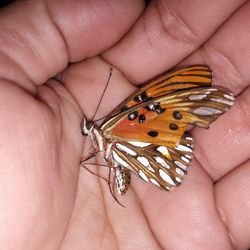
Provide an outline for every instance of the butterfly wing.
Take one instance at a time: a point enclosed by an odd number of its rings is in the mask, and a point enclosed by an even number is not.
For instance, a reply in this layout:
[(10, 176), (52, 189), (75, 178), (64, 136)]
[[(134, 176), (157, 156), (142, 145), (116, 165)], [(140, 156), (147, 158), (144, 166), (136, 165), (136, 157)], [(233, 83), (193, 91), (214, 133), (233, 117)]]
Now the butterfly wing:
[(101, 126), (101, 130), (105, 139), (114, 142), (112, 157), (117, 164), (123, 167), (134, 171), (143, 179), (168, 190), (181, 183), (183, 177), (187, 170), (188, 164), (192, 156), (192, 146), (193, 142), (192, 138), (185, 133), (189, 125), (196, 125), (207, 128), (209, 124), (231, 107), (234, 101), (233, 95), (228, 91), (223, 88), (211, 86), (211, 72), (207, 66), (191, 66), (163, 76), (153, 81), (132, 95), (114, 110)]
[(129, 112), (123, 112), (112, 118), (102, 125), (101, 129), (105, 138), (121, 141), (137, 141), (153, 143), (157, 145), (172, 146), (177, 145), (189, 125), (195, 125), (208, 128), (210, 123), (212, 122), (221, 115), (233, 105), (234, 98), (232, 94), (223, 88), (215, 87), (203, 87), (179, 91), (153, 99), (144, 103), (139, 104), (129, 109)]
[(150, 144), (134, 142), (117, 142), (114, 146), (114, 148), (112, 152), (112, 156), (114, 160), (118, 165), (131, 170), (137, 174), (141, 178), (145, 181), (153, 184), (161, 188), (168, 190), (172, 190), (176, 186), (178, 186), (181, 182), (188, 169), (188, 165), (192, 157), (193, 140), (188, 134), (184, 134), (178, 146), (172, 147), (159, 146), (154, 144)]
[(212, 73), (209, 67), (201, 65), (196, 65), (176, 70), (171, 73), (167, 73), (160, 76), (152, 80), (152, 81), (145, 85), (130, 96), (113, 110), (110, 114), (105, 120), (106, 121), (120, 113), (129, 109), (139, 104), (153, 99), (162, 96), (181, 90), (199, 87), (206, 87), (211, 86), (212, 77)]

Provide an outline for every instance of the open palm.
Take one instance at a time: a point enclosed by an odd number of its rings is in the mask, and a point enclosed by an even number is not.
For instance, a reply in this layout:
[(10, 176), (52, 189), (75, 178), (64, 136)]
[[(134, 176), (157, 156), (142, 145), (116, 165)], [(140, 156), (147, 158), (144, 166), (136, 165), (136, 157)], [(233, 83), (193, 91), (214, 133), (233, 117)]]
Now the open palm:
[[(250, 131), (249, 95), (250, 65), (249, 1), (237, 0), (202, 1), (169, 0), (153, 1), (146, 7), (143, 1), (97, 1), (52, 1), (18, 1), (0, 12), (0, 74), (1, 78), (0, 93), (0, 160), (1, 164), (0, 185), (0, 249), (60, 249), (64, 250), (95, 249), (246, 249), (250, 246), (250, 200), (249, 161)], [(193, 132), (195, 143), (195, 152), (189, 173), (180, 187), (171, 192), (162, 191), (133, 176), (131, 187), (125, 197), (118, 198), (125, 208), (117, 204), (110, 194), (106, 183), (79, 166), (80, 157), (87, 154), (90, 146), (81, 135), (80, 124), (83, 114), (89, 118), (93, 115), (103, 92), (111, 64), (116, 67), (96, 118), (107, 115), (116, 105), (136, 89), (136, 85), (177, 65), (205, 64), (210, 66), (214, 73), (214, 83), (231, 89), (237, 97), (236, 104), (207, 130), (195, 128)], [(103, 176), (107, 175), (107, 168), (98, 166), (90, 166), (92, 170)]]

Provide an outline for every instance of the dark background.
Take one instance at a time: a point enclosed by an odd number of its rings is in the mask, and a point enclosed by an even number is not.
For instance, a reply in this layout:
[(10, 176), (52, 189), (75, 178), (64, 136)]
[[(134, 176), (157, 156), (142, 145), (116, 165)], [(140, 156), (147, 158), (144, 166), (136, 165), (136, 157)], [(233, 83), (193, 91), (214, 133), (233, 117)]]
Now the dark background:
[[(2, 7), (7, 4), (15, 0), (0, 0), (0, 7)], [(143, 1), (147, 4), (149, 4), (150, 0), (145, 0)]]
[(0, 0), (0, 7), (2, 7), (7, 4), (13, 1), (14, 0)]
[[(2, 7), (7, 4), (15, 0), (0, 0), (0, 7)], [(150, 0), (145, 0), (143, 1), (147, 4), (145, 5), (149, 4)]]

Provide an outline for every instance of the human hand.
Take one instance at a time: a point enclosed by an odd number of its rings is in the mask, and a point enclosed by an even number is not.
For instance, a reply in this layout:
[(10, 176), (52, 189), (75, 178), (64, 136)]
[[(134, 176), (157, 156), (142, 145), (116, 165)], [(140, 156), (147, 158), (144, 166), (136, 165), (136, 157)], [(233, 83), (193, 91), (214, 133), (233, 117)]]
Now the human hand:
[[(0, 241), (2, 249), (119, 249), (247, 249), (250, 245), (249, 233), (250, 229), (249, 194), (249, 125), (249, 93), (248, 84), (250, 76), (248, 68), (249, 60), (249, 2), (231, 0), (211, 1), (153, 1), (145, 10), (143, 1), (110, 1), (59, 1), (34, 1), (19, 1), (4, 9), (0, 15), (1, 44), (0, 67), (1, 83), (0, 100), (1, 118), (0, 123), (1, 173), (0, 177), (1, 191), (1, 206)], [(79, 169), (79, 159), (89, 150), (79, 130), (83, 112), (88, 118), (93, 115), (100, 99), (109, 71), (110, 63), (116, 67), (98, 113), (98, 117), (108, 114), (114, 107), (134, 90), (136, 85), (177, 65), (205, 64), (210, 66), (214, 73), (214, 83), (231, 89), (237, 97), (235, 105), (214, 123), (209, 130), (194, 128), (195, 150), (191, 168), (182, 185), (171, 192), (162, 191), (133, 176), (131, 187), (125, 197), (119, 197), (120, 202), (127, 208), (122, 208), (113, 199), (105, 182), (83, 169)], [(103, 176), (108, 171), (100, 166), (92, 169)]]

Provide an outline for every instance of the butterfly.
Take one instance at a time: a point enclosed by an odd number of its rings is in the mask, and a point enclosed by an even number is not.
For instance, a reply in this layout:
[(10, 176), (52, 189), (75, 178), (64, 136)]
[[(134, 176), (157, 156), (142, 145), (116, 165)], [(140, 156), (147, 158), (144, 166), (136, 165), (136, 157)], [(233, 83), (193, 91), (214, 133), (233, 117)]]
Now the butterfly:
[(212, 73), (208, 66), (195, 65), (179, 69), (173, 72), (161, 75), (142, 87), (130, 96), (114, 109), (104, 120), (99, 127), (95, 122), (87, 121), (84, 117), (82, 123), (82, 134), (91, 138), (92, 144), (95, 150), (93, 155), (87, 158), (100, 154), (114, 171), (116, 187), (118, 194), (124, 195), (128, 189), (130, 182), (130, 173), (133, 172), (146, 182), (152, 183), (160, 188), (170, 191), (175, 187), (180, 185), (186, 173), (193, 154), (193, 147), (194, 141), (190, 133), (190, 126), (194, 125), (205, 128), (208, 128), (210, 124), (231, 107), (234, 103), (234, 97), (231, 92), (222, 87), (212, 86)]

